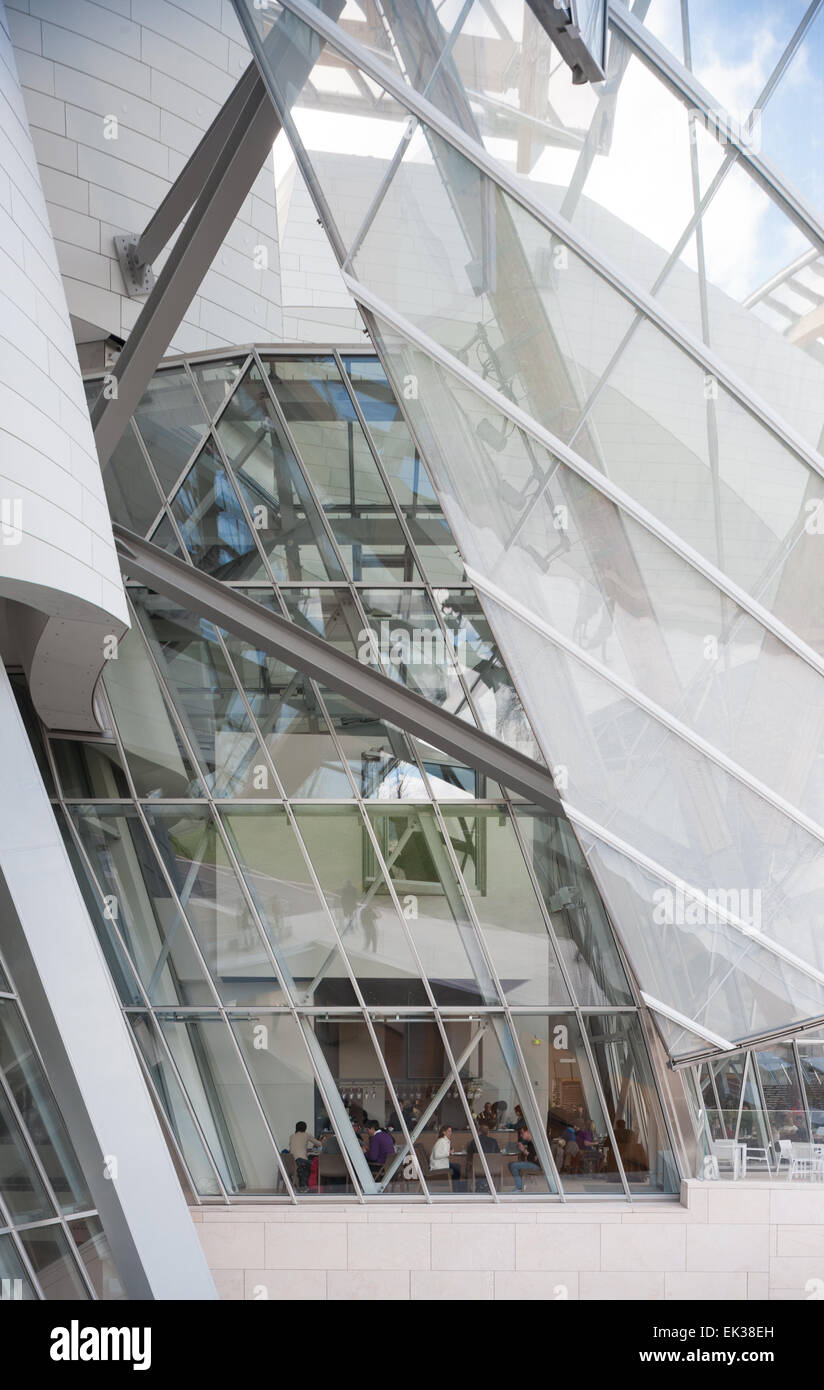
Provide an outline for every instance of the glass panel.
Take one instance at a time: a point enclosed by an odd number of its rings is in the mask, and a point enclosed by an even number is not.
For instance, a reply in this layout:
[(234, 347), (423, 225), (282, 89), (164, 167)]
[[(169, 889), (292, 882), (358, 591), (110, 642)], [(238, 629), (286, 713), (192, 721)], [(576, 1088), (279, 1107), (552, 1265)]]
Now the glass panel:
[[(314, 1035), (316, 1045), (351, 1123), (366, 1165), (365, 1172), (381, 1187), (397, 1154), (403, 1154), (404, 1143), (399, 1120), (365, 1021), (359, 1017), (307, 1018), (306, 1025)], [(329, 1127), (325, 1111), (321, 1110), (317, 1122), (325, 1128)], [(407, 1190), (409, 1184), (399, 1176), (397, 1186)], [(348, 1136), (347, 1149), (353, 1143)], [(387, 1191), (396, 1186), (390, 1182)]]
[(266, 578), (266, 571), (234, 488), (221, 461), (216, 445), (209, 439), (171, 503), (171, 508), (195, 566), (216, 578), (227, 580)]
[(0, 1067), (19, 1112), (29, 1138), (45, 1171), (63, 1213), (89, 1209), (93, 1204), (79, 1164), (52, 1092), (16, 1005), (10, 1001), (0, 1001)]
[(374, 860), (365, 865), (364, 883), (377, 883), (376, 898), (387, 893), (384, 874), (388, 871), (437, 1002), (458, 1005), (500, 1002), (460, 885), (448, 856), (437, 821), (430, 807), (400, 805), (390, 810), (369, 805), (368, 811), (381, 851), (383, 865)]
[(105, 893), (105, 876), (100, 891), (93, 882), (89, 870), (79, 852), (62, 808), (55, 807), (54, 811), (66, 851), (108, 967), (122, 1003), (126, 1005), (134, 1005), (142, 1002), (137, 983), (122, 946), (117, 938), (112, 907), (101, 902), (101, 892)]
[(212, 1017), (188, 1017), (182, 1021), (169, 1015), (159, 1015), (159, 1021), (227, 1192), (248, 1195), (273, 1195), (283, 1189), (277, 1164), (275, 1146), (261, 1116), (249, 1079), (242, 1067), (229, 1028), (223, 1020)]
[(250, 807), (225, 808), (223, 819), (249, 889), (286, 982), (296, 1001), (303, 1004), (353, 1005), (357, 1002), (333, 929), (315, 887), (289, 817), (281, 807)]
[(330, 358), (276, 358), (268, 360), (271, 383), (296, 443), (303, 464), (331, 526), (350, 573), (355, 580), (414, 580), (419, 577), (396, 515), (334, 360)]
[(11, 1237), (7, 1235), (0, 1235), (0, 1280), (9, 1282), (9, 1294), (3, 1293), (3, 1298), (8, 1297), (13, 1300), (30, 1301), (37, 1301), (38, 1297), (27, 1274)]
[(677, 1192), (679, 1182), (642, 1038), (638, 1016), (627, 1014), (585, 1015), (585, 1023), (621, 1161), (631, 1191)]
[[(394, 679), (438, 705), (454, 710), (474, 724), (474, 716), (467, 706), (453, 658), (452, 645), (443, 634), (425, 590), (403, 588), (394, 590), (362, 589), (360, 597), (374, 636), (374, 640), (361, 642), (359, 657), (370, 656), (370, 662)], [(459, 658), (463, 644), (458, 644)]]
[[(821, 278), (822, 261), (818, 250), (739, 165), (733, 165), (702, 217), (700, 225), (701, 246), (707, 278), (705, 326), (697, 331), (723, 360), (813, 446), (819, 448), (824, 417), (821, 400), (824, 389), (824, 370), (818, 341), (823, 331), (818, 312), (824, 288)], [(658, 296), (666, 306), (672, 308), (686, 272), (682, 269), (666, 279)], [(734, 246), (729, 243), (730, 225), (745, 225), (748, 235)], [(695, 269), (694, 242), (684, 252), (692, 276)]]
[(524, 845), (550, 917), (554, 934), (577, 1002), (581, 1006), (631, 1004), (632, 999), (605, 910), (572, 827), (562, 816), (530, 806), (518, 806), (516, 811)]
[(80, 806), (71, 808), (70, 813), (105, 896), (105, 912), (117, 926), (152, 1003), (204, 1004), (213, 998), (200, 963), (136, 810), (132, 807), (121, 808)]
[(131, 632), (119, 642), (117, 661), (108, 662), (105, 669), (104, 683), (138, 797), (203, 797), (205, 792), (187, 753), (147, 654), (139, 624), (135, 620)]
[(514, 1015), (513, 1023), (526, 1063), (540, 1113), (546, 1116), (546, 1132), (564, 1190), (569, 1195), (602, 1192), (610, 1188), (622, 1192), (618, 1163), (577, 1019), (573, 1014)]
[(824, 1041), (817, 1039), (798, 1039), (798, 1048), (804, 1092), (811, 1119), (813, 1142), (824, 1143)]
[(125, 1292), (118, 1275), (102, 1225), (98, 1217), (90, 1216), (71, 1223), (70, 1228), (82, 1264), (99, 1300), (125, 1300)]
[(476, 593), (473, 589), (435, 589), (434, 595), (451, 641), (458, 666), (468, 686), (482, 729), (532, 758), (542, 762), (541, 755)]
[(243, 367), (243, 358), (231, 360), (215, 360), (192, 364), (192, 370), (196, 383), (209, 415), (212, 419), (230, 395)]
[(258, 538), (278, 581), (343, 579), (340, 564), (300, 467), (285, 436), (265, 384), (256, 365), (251, 366), (219, 421), (217, 433), (254, 523)]
[(782, 0), (782, 5), (775, 5), (769, 0), (755, 0), (746, 7), (746, 26), (735, 22), (736, 11), (731, 6), (714, 4), (712, 0), (689, 0), (689, 9), (693, 70), (698, 78), (730, 112), (749, 111), (806, 9), (805, 0)]
[[(805, 150), (805, 142), (799, 138), (799, 120), (803, 111), (803, 128), (810, 132), (820, 132), (824, 124), (824, 95), (822, 91), (821, 75), (824, 70), (824, 16), (819, 12), (761, 115), (758, 152), (777, 168), (782, 178), (800, 193), (809, 207), (820, 212), (824, 206), (824, 176), (822, 172), (819, 141), (815, 136)], [(804, 12), (803, 0), (794, 0), (789, 10), (795, 19)], [(773, 7), (762, 0), (765, 17), (774, 15)]]
[(126, 1018), (132, 1030), (159, 1102), (162, 1107), (181, 1152), (198, 1194), (202, 1196), (220, 1196), (220, 1187), (172, 1066), (155, 1035), (154, 1026), (147, 1016), (128, 1014)]
[[(449, 531), (423, 460), (415, 447), (392, 390), (377, 359), (359, 356), (343, 356), (343, 362), (390, 484), (396, 504), (403, 512), (427, 577), (434, 584), (447, 584), (461, 581), (464, 573), (461, 558)], [(414, 391), (415, 383), (411, 380), (408, 387)]]
[(15, 1118), (4, 1093), (0, 1090), (0, 1191), (13, 1224), (40, 1220), (53, 1217), (55, 1213), (24, 1138), (20, 1126)]
[[(478, 1123), (486, 1125), (498, 1142), (499, 1154), (489, 1150), (486, 1155), (495, 1189), (505, 1194), (555, 1192), (554, 1182), (546, 1173), (535, 1145), (533, 1124), (543, 1126), (543, 1119), (532, 1097), (524, 1095), (524, 1080), (511, 1033), (503, 1017), (489, 1015), (478, 1020), (446, 1020), (445, 1026), (451, 1049), (459, 1068), (462, 1089), (470, 1100)], [(476, 1192), (481, 1178), (480, 1164), (470, 1155)], [(497, 1128), (493, 1128), (492, 1115), (496, 1116)]]
[[(305, 807), (296, 809), (297, 822), (366, 1003), (389, 1006), (427, 1004), (428, 999), (405, 934), (358, 808)], [(315, 988), (314, 1003), (327, 1002)]]
[(45, 1300), (88, 1300), (90, 1295), (84, 1284), (64, 1233), (58, 1226), (51, 1226), (20, 1231), (20, 1239), (38, 1280)]
[(267, 767), (265, 756), (212, 624), (180, 608), (171, 600), (143, 591), (134, 591), (135, 609), (169, 689), (201, 757), (210, 790), (215, 797), (271, 795), (271, 789), (262, 785), (261, 769)]
[(360, 796), (367, 800), (391, 800), (425, 797), (427, 792), (409, 740), (403, 731), (365, 710), (346, 697), (324, 686), (321, 691), (327, 711)]
[[(267, 1015), (256, 1019), (236, 1019), (232, 1023), (269, 1124), (276, 1136), (284, 1163), (296, 1189), (310, 1194), (334, 1197), (353, 1193), (352, 1181), (343, 1155), (339, 1138), (326, 1111), (315, 1079), (305, 1041), (297, 1024), (291, 1016), (276, 1017)], [(296, 1146), (297, 1124), (303, 1124), (308, 1139)], [(304, 1142), (307, 1156), (298, 1162), (293, 1149), (297, 1147), (302, 1156)]]
[(296, 625), (325, 640), (347, 655), (357, 656), (359, 645), (367, 635), (362, 628), (362, 620), (349, 590), (343, 588), (329, 589), (284, 587), (281, 593), (291, 619)]
[(224, 1004), (264, 1003), (277, 1004), (284, 1002), (283, 984), (270, 958), (216, 826), (206, 807), (170, 807), (147, 806), (147, 815), (161, 855)]
[[(247, 14), (262, 42), (257, 54), (282, 108), (291, 113), (298, 137), (305, 146), (349, 154), (354, 150), (367, 148), (373, 157), (361, 178), (343, 180), (333, 199), (334, 222), (347, 245), (361, 224), (383, 172), (382, 162), (394, 154), (409, 118), (407, 110), (338, 53), (323, 52), (323, 43), (302, 20), (269, 4), (268, 13), (243, 0)], [(397, 56), (377, 12), (369, 21), (370, 46), (377, 47), (382, 58), (397, 66)], [(361, 15), (361, 7), (348, 7)]]
[(185, 369), (181, 368), (159, 370), (152, 378), (134, 413), (135, 420), (164, 490), (168, 495), (175, 486), (187, 462), (206, 429), (206, 421)]
[[(728, 1041), (824, 1014), (824, 991), (808, 976), (769, 951), (750, 935), (728, 923), (722, 914), (727, 892), (701, 901), (671, 887), (604, 844), (584, 836), (584, 847), (591, 867), (621, 933), (622, 942), (645, 991)], [(681, 1049), (688, 1056), (694, 1049), (687, 1036)]]
[(767, 1121), (775, 1147), (780, 1151), (780, 1142), (789, 1140), (792, 1145), (811, 1143), (809, 1126), (792, 1048), (789, 1044), (775, 1043), (766, 1051), (753, 1052), (753, 1060), (756, 1065), (767, 1114)]
[(116, 744), (94, 744), (71, 740), (52, 739), (51, 744), (63, 795), (72, 798), (98, 798), (109, 799), (130, 796), (127, 780)]
[(444, 820), (461, 870), (463, 881), (481, 925), (486, 945), (497, 971), (504, 994), (510, 1004), (570, 1003), (570, 998), (554, 949), (505, 806), (460, 810), (443, 807)]
[[(603, 280), (472, 164), (432, 132), (416, 134), (354, 260), (355, 274), (374, 292), (557, 435), (568, 438), (580, 416), (582, 406), (632, 321), (632, 310)], [(420, 271), (421, 238), (428, 249), (425, 274)]]
[[(227, 633), (226, 638), (243, 689), (255, 716), (260, 733), (287, 794), (298, 797), (352, 798), (352, 788), (335, 747), (313, 683), (293, 668)], [(277, 796), (265, 766), (253, 768), (252, 790), (231, 793), (235, 795)], [(262, 595), (260, 600), (280, 614), (275, 598)]]
[(119, 523), (141, 535), (145, 535), (161, 510), (162, 500), (136, 438), (133, 425), (129, 422), (102, 473), (108, 506), (112, 520)]

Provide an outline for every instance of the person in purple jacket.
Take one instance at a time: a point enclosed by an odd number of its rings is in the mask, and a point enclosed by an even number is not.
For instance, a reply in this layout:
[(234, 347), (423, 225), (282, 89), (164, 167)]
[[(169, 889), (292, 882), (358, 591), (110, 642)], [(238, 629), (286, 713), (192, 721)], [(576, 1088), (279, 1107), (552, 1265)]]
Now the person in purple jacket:
[(390, 1133), (375, 1121), (369, 1120), (366, 1126), (366, 1134), (368, 1142), (364, 1142), (364, 1152), (368, 1163), (373, 1172), (378, 1172), (395, 1152), (395, 1145)]

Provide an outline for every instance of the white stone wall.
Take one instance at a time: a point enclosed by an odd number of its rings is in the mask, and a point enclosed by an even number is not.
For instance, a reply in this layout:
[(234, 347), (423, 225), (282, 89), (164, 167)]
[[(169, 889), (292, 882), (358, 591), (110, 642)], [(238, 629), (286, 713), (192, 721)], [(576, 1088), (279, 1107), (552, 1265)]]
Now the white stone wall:
[(824, 1186), (784, 1182), (733, 1184), (686, 1181), (679, 1202), (595, 1203), (588, 1205), (508, 1204), (497, 1207), (452, 1203), (412, 1206), (336, 1204), (285, 1206), (204, 1207), (191, 1212), (222, 1299), (363, 1300), (688, 1300), (807, 1299), (809, 1280), (824, 1279)]
[(33, 697), (46, 723), (62, 727), (95, 729), (91, 694), (103, 663), (103, 636), (123, 634), (128, 622), (120, 572), (59, 269), (3, 7), (0, 2), (0, 494), (5, 524), (0, 542), (0, 605), (5, 605), (3, 658), (21, 662), (27, 671)]
[[(144, 302), (127, 298), (113, 247), (114, 235), (141, 232), (251, 58), (229, 0), (8, 0), (8, 16), (70, 311), (77, 318), (125, 339)], [(261, 172), (173, 340), (170, 351), (189, 351), (281, 337), (280, 294), (273, 168), (270, 160)], [(106, 139), (104, 117), (117, 117), (117, 139)], [(256, 268), (254, 252), (259, 245), (267, 249), (268, 267)]]

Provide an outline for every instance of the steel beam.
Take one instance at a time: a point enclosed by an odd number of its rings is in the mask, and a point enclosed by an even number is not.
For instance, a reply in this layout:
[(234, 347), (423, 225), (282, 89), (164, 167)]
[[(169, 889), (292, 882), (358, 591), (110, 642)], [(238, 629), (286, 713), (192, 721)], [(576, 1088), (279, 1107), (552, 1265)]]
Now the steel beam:
[(151, 218), (137, 241), (136, 254), (139, 263), (151, 265), (195, 203), (234, 128), (239, 113), (255, 87), (257, 71), (256, 63), (251, 62)]
[(118, 359), (113, 372), (115, 387), (109, 398), (99, 395), (92, 411), (92, 421), (101, 468), (106, 465), (146, 387), (270, 151), (280, 124), (261, 79), (256, 78), (244, 100), (240, 102), (225, 143)]
[(119, 526), (113, 528), (123, 574), (138, 581), (311, 677), (324, 683), (398, 727), (450, 754), (541, 806), (563, 815), (563, 810), (550, 772), (543, 766), (403, 686), (222, 583)]

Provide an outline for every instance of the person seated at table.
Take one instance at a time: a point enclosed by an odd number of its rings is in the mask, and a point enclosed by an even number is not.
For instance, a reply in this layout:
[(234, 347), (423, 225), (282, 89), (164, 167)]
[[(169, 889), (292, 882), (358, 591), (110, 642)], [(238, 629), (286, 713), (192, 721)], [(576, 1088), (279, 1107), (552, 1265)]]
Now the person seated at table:
[(449, 1170), (454, 1181), (459, 1180), (461, 1176), (460, 1168), (458, 1164), (451, 1161), (452, 1143), (452, 1128), (449, 1124), (440, 1128), (439, 1132), (429, 1156), (429, 1168), (431, 1173)]
[(528, 1172), (541, 1172), (531, 1134), (527, 1126), (523, 1124), (519, 1130), (518, 1143), (519, 1160), (509, 1164), (509, 1170), (513, 1178), (516, 1190), (523, 1191), (523, 1173)]
[(476, 1118), (478, 1125), (482, 1124), (486, 1126), (488, 1131), (494, 1128), (497, 1118), (497, 1110), (493, 1108), (492, 1103), (487, 1101), (482, 1110)]
[(376, 1120), (368, 1119), (365, 1127), (366, 1131), (363, 1143), (363, 1150), (368, 1164), (373, 1174), (378, 1172), (383, 1168), (389, 1157), (395, 1155), (395, 1145), (391, 1136), (385, 1128), (379, 1125)]

